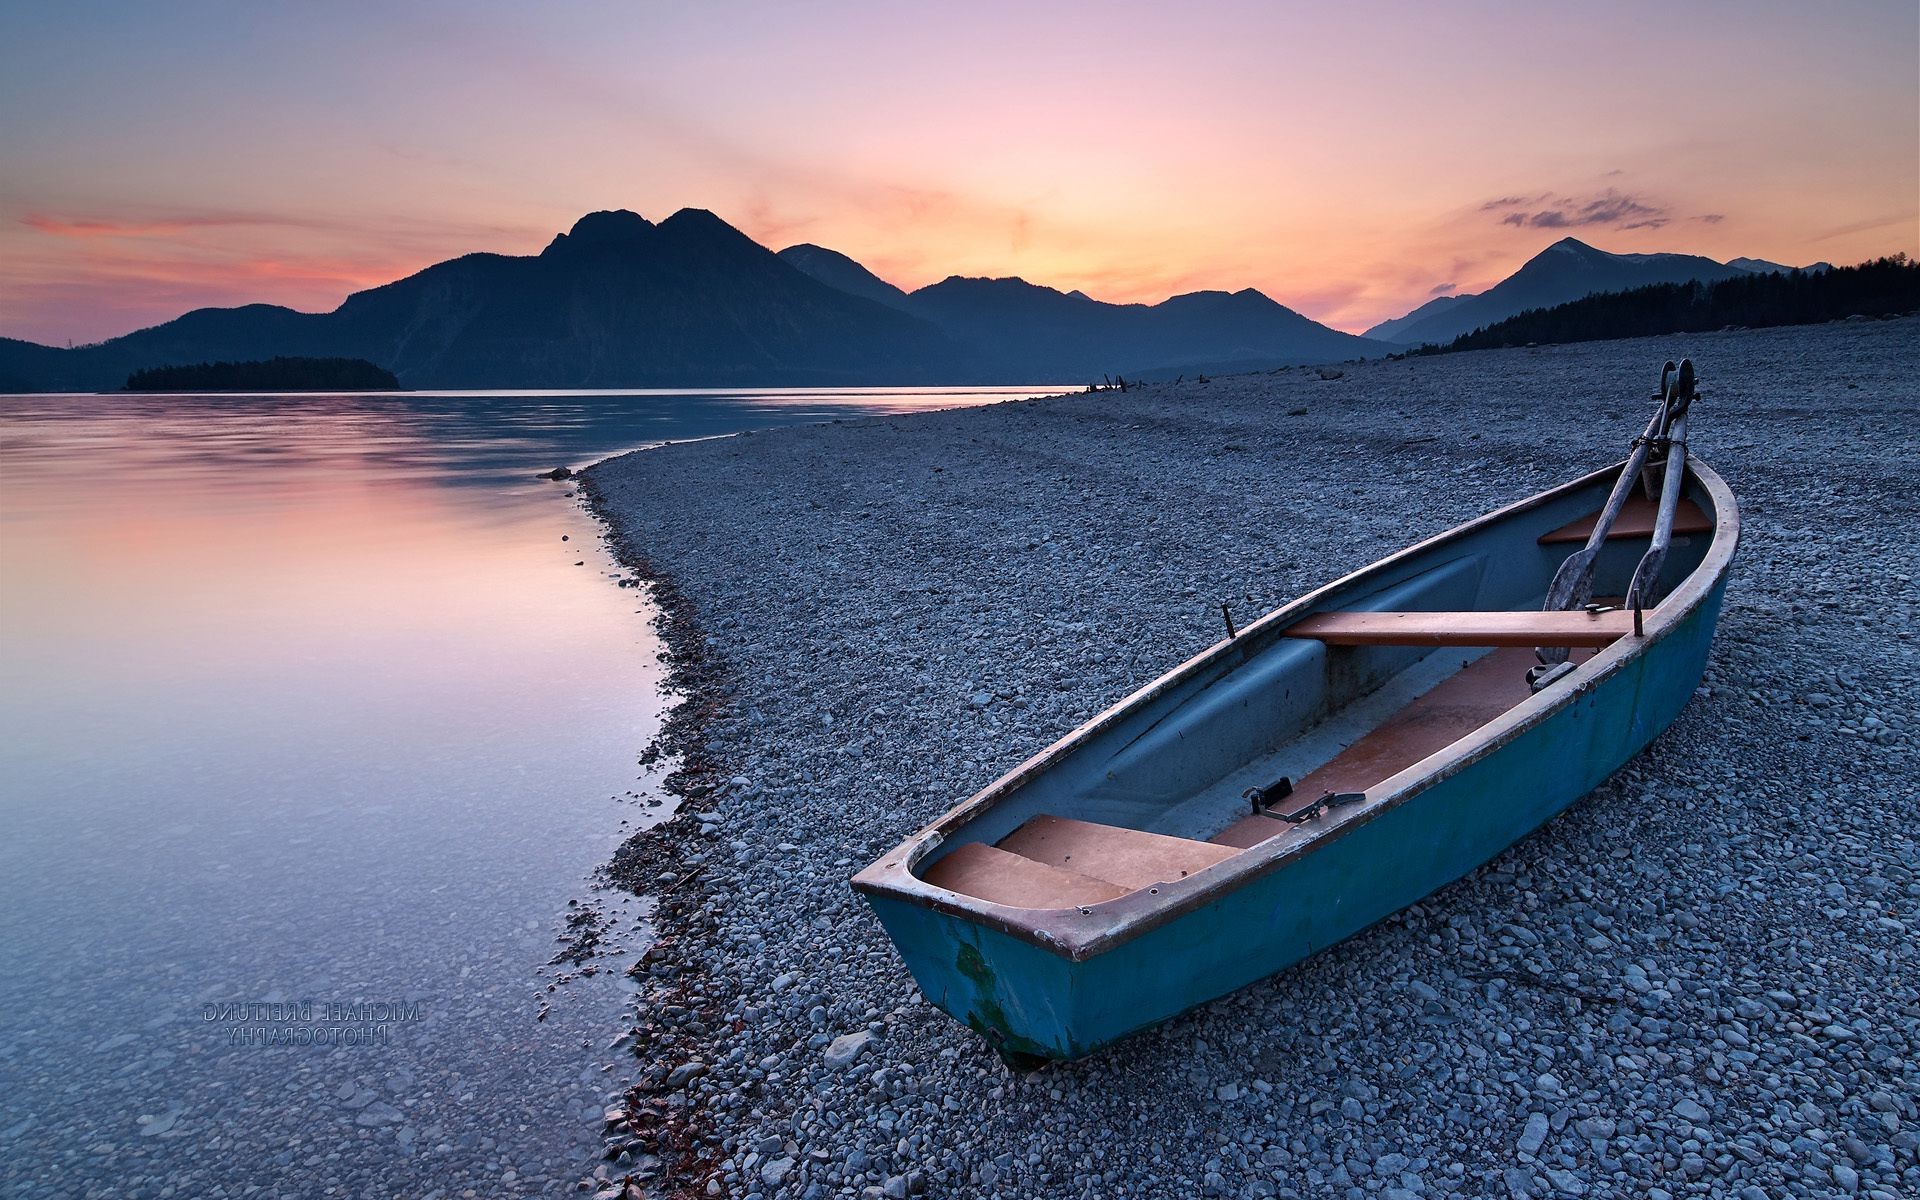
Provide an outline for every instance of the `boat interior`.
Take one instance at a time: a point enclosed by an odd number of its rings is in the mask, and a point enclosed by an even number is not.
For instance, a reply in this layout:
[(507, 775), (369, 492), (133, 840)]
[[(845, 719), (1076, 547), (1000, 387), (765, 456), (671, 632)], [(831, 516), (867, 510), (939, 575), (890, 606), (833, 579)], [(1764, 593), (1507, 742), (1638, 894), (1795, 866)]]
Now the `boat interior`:
[[(1204, 665), (1075, 743), (1061, 756), (969, 815), (913, 867), (922, 880), (957, 893), (1017, 908), (1052, 909), (1091, 905), (1185, 877), (1278, 837), (1308, 837), (1319, 822), (1299, 814), (1362, 800), (1385, 781), (1476, 731), (1532, 696), (1536, 646), (1561, 648), (1576, 666), (1635, 629), (1632, 611), (1540, 611), (1554, 573), (1588, 538), (1614, 478), (1609, 472), (1354, 577), (1299, 619), (1249, 628)], [(1593, 585), (1597, 608), (1618, 605), (1652, 537), (1656, 504), (1637, 488), (1597, 557)], [(1663, 596), (1703, 561), (1714, 527), (1710, 494), (1689, 477), (1656, 595)]]

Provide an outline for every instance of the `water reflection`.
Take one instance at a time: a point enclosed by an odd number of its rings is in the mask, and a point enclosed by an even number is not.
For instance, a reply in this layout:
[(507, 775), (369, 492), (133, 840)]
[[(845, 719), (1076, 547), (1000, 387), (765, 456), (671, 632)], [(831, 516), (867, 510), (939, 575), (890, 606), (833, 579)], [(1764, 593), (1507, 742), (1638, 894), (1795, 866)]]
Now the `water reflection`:
[[(595, 1115), (620, 1074), (604, 1044), (622, 1001), (609, 972), (546, 991), (560, 921), (594, 869), (647, 810), (635, 754), (658, 724), (656, 646), (570, 487), (535, 477), (632, 446), (802, 420), (973, 403), (1037, 390), (862, 392), (0, 398), (0, 935), (9, 968), (0, 975), (0, 1192), (68, 1196), (108, 1182), (131, 1194), (263, 1187), (290, 1194), (413, 1194), (431, 1186), (496, 1195), (561, 1191), (591, 1165)], [(251, 1044), (204, 1015), (208, 1003), (414, 1003), (418, 1019), (394, 1024), (373, 1044)]]

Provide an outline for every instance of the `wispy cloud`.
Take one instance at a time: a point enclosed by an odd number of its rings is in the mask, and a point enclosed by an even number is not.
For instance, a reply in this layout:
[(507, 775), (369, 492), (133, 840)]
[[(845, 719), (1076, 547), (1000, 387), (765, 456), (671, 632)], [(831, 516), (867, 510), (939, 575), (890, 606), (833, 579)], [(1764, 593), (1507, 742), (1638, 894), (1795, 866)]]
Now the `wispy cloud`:
[(1673, 219), (1670, 209), (1644, 198), (1609, 188), (1600, 194), (1582, 198), (1547, 193), (1531, 198), (1507, 195), (1481, 205), (1482, 212), (1499, 212), (1501, 225), (1547, 229), (1604, 226), (1625, 230), (1662, 228)]
[(28, 213), (21, 218), (21, 223), (39, 232), (58, 237), (83, 239), (173, 237), (198, 229), (244, 227), (315, 228), (328, 227), (328, 223), (294, 217), (266, 214), (228, 213), (177, 214), (147, 218), (63, 216), (46, 213)]
[(311, 231), (386, 242), (452, 241), (502, 237), (521, 239), (551, 236), (546, 231), (528, 226), (456, 220), (385, 216), (343, 216), (326, 218), (295, 212), (233, 211), (164, 212), (157, 213), (134, 210), (108, 214), (94, 211), (79, 215), (38, 209), (25, 212), (18, 218), (19, 224), (49, 236), (77, 239), (179, 238), (203, 230)]
[(1454, 282), (1447, 282), (1435, 286), (1427, 293), (1431, 297), (1437, 297), (1449, 294), (1457, 290), (1458, 284)]
[(492, 246), (525, 252), (551, 234), (543, 230), (507, 228), (486, 223), (353, 213), (323, 218), (302, 211), (174, 210), (95, 204), (71, 207), (31, 202), (0, 214), (0, 257), (8, 266), (0, 276), (0, 334), (57, 343), (72, 337), (88, 342), (168, 319), (191, 307), (259, 302), (277, 303), (308, 311), (329, 311), (352, 291), (382, 284), (459, 253)]
[(1872, 231), (1892, 226), (1905, 226), (1908, 233), (1912, 231), (1917, 214), (1913, 210), (1901, 213), (1876, 217), (1848, 224), (1813, 234), (1808, 240), (1817, 242), (1862, 232)]

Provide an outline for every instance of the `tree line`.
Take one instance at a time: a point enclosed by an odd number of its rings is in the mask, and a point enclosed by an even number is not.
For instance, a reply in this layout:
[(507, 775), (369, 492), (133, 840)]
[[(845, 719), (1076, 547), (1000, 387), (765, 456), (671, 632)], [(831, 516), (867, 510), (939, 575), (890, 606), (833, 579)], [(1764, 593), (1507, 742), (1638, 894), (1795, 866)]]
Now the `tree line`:
[(393, 373), (365, 360), (353, 358), (276, 357), (268, 360), (203, 362), (198, 364), (165, 366), (136, 370), (127, 378), (124, 391), (346, 391), (399, 390), (399, 381)]
[(1656, 284), (1620, 292), (1597, 294), (1546, 309), (1534, 309), (1458, 337), (1446, 345), (1424, 347), (1410, 353), (1429, 354), (1532, 344), (1561, 343), (1719, 330), (1729, 327), (1760, 327), (1817, 323), (1856, 316), (1879, 317), (1920, 311), (1920, 265), (1903, 253), (1855, 265), (1813, 272), (1773, 272), (1708, 283)]

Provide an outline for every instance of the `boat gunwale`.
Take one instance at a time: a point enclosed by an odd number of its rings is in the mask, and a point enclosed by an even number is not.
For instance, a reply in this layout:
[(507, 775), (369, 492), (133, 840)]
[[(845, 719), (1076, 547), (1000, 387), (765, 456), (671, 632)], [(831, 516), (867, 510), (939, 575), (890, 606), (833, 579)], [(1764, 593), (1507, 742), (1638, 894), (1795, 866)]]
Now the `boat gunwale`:
[(1000, 931), (1077, 962), (1091, 958), (1323, 848), (1495, 752), (1562, 711), (1666, 637), (1701, 606), (1726, 577), (1739, 541), (1740, 513), (1729, 485), (1698, 458), (1688, 453), (1687, 469), (1713, 499), (1714, 530), (1704, 557), (1664, 601), (1644, 613), (1644, 636), (1623, 637), (1594, 655), (1562, 683), (1546, 689), (1368, 789), (1368, 801), (1317, 819), (1306, 837), (1277, 836), (1185, 877), (1087, 906), (1052, 909), (1017, 908), (950, 891), (919, 878), (913, 870), (924, 857), (1027, 782), (1137, 709), (1238, 651), (1250, 657), (1328, 600), (1378, 573), (1617, 475), (1625, 459), (1449, 528), (1299, 596), (1135, 690), (938, 817), (854, 876), (850, 885), (860, 893), (925, 908)]

